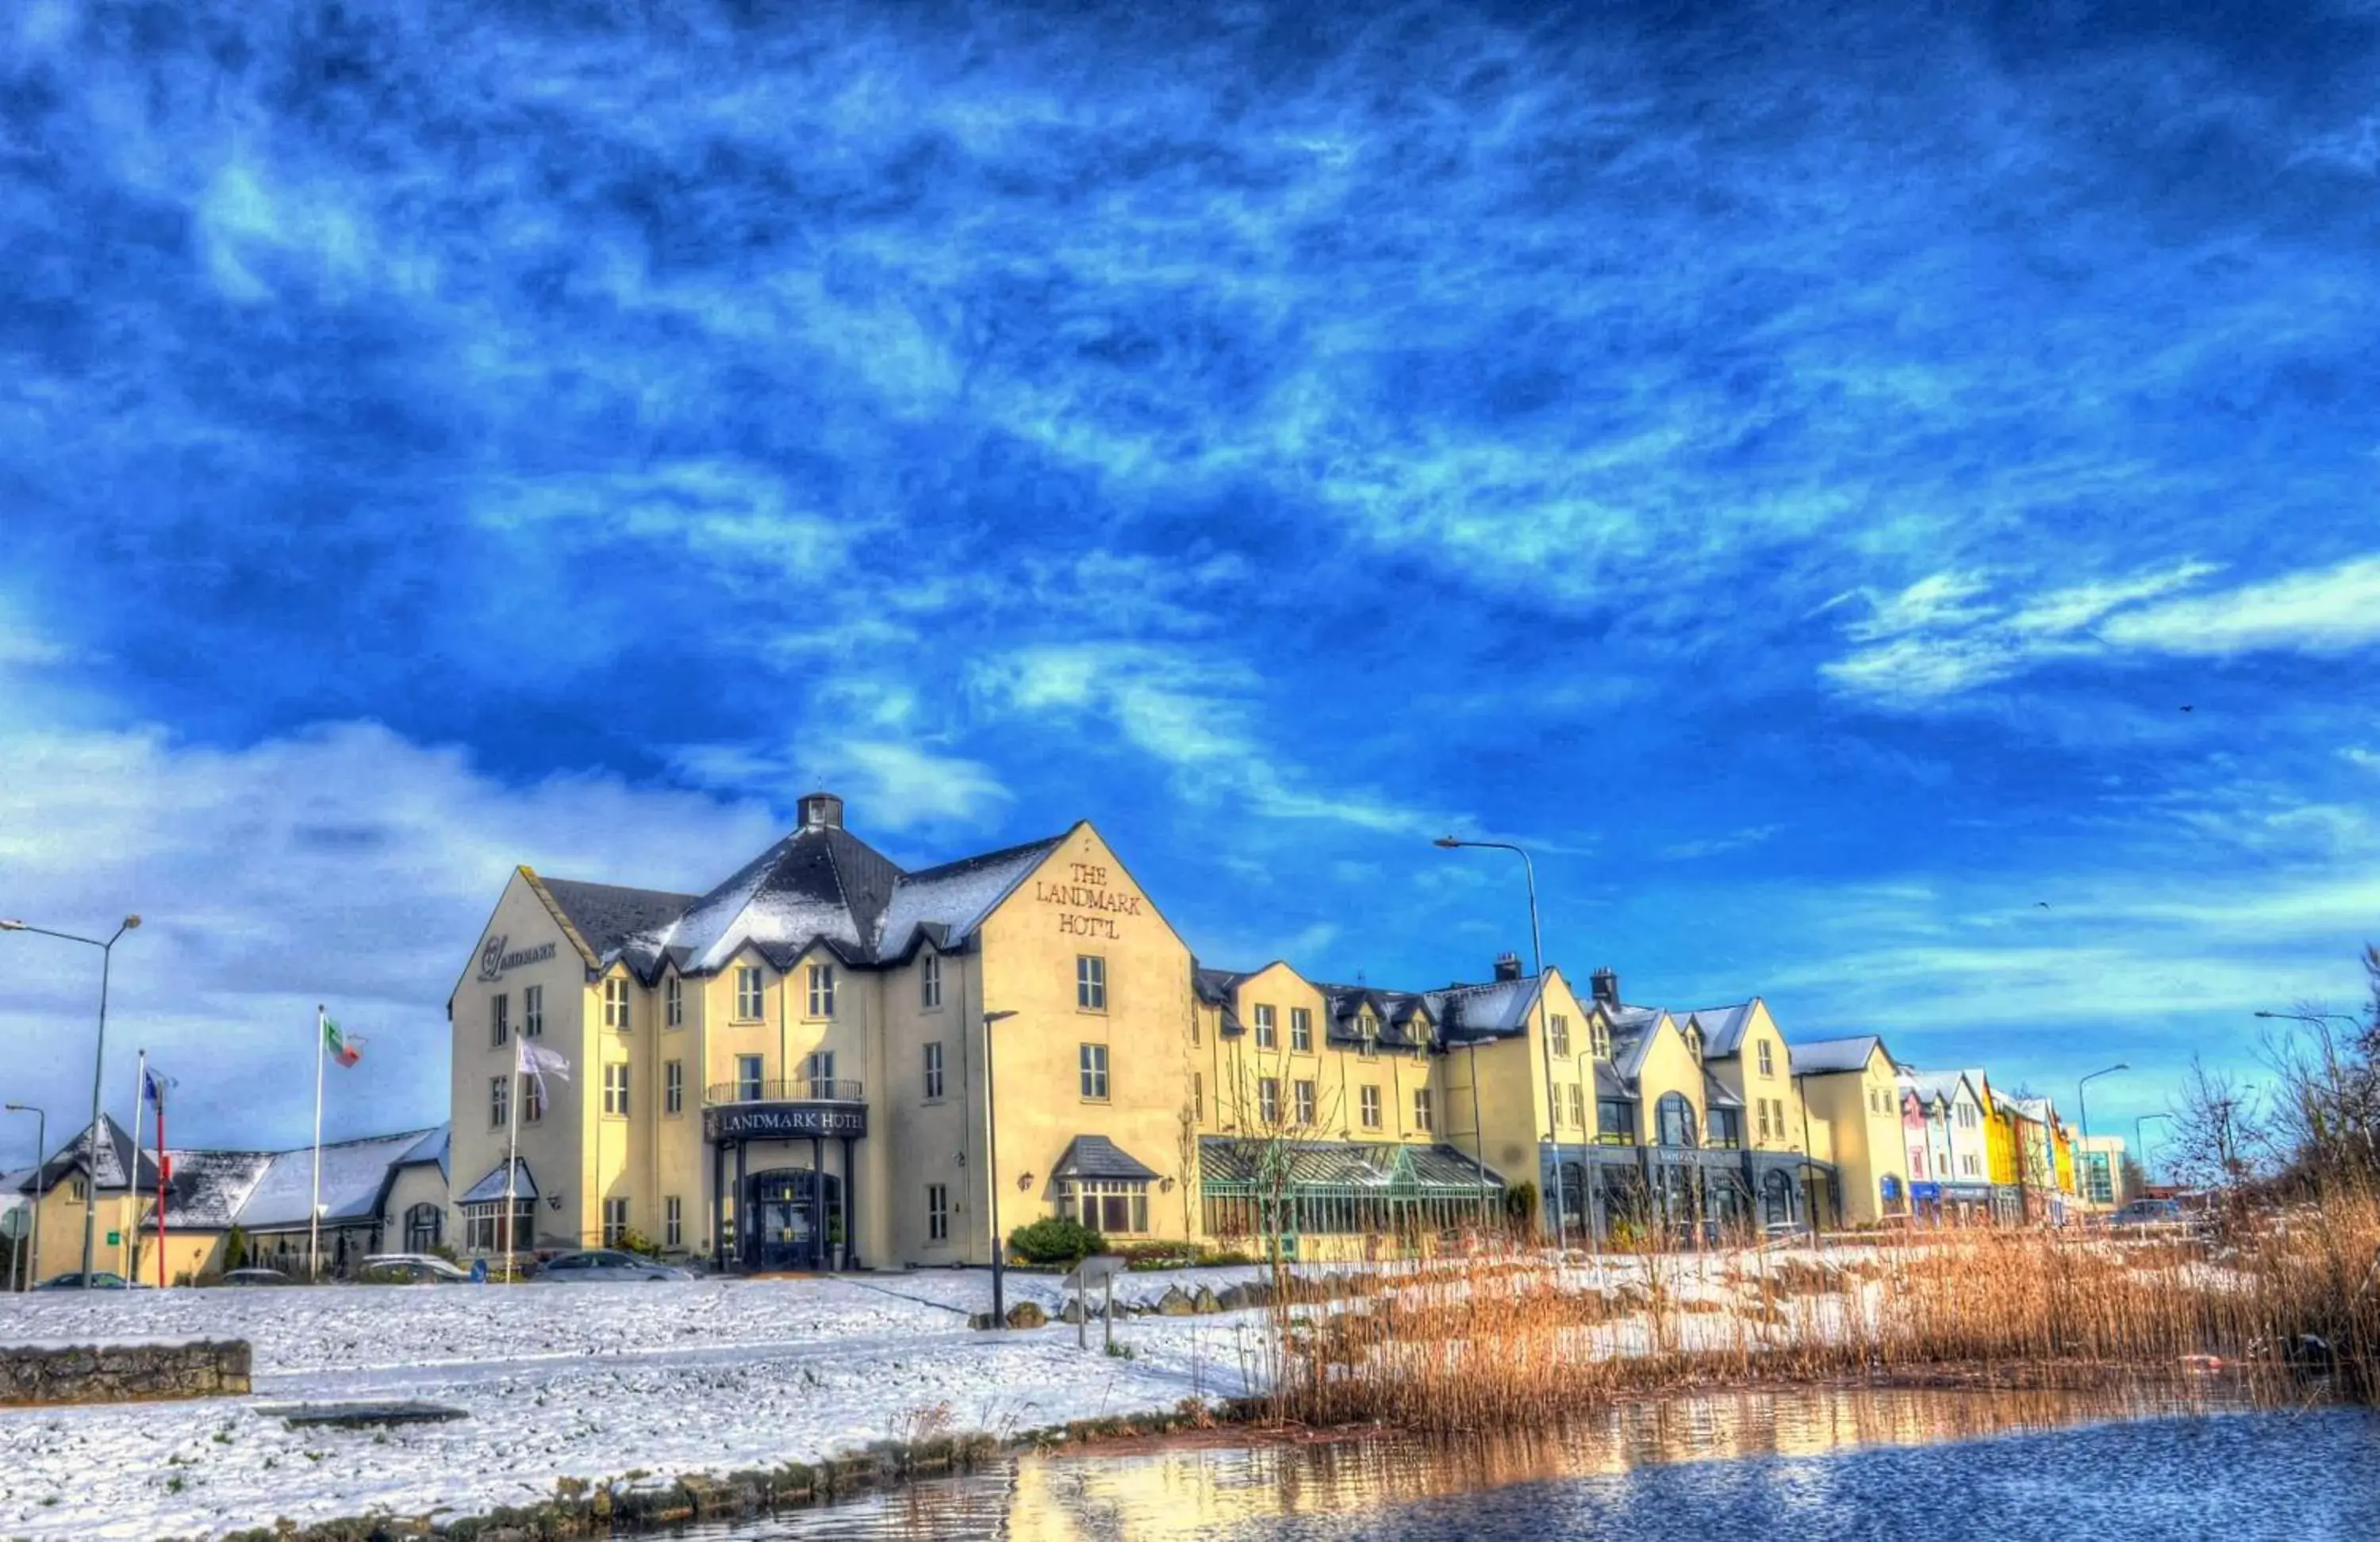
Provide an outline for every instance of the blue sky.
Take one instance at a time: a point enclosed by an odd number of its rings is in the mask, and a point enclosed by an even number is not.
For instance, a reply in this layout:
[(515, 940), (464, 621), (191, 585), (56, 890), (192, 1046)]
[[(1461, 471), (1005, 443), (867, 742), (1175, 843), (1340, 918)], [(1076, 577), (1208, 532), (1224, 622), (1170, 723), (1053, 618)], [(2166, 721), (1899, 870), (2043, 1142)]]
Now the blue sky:
[[(2360, 1003), (2359, 947), (2380, 931), (2380, 517), (2375, 512), (2380, 17), (2371, 6), (2026, 7), (1959, 21), (1895, 6), (1341, 10), (1196, 4), (1106, 22), (1025, 6), (606, 7), (20, 4), (0, 29), (0, 913), (76, 930), (145, 913), (117, 968), (115, 1046), (146, 1042), (186, 1085), (178, 1138), (302, 1140), (315, 1001), (373, 1041), (332, 1103), (338, 1132), (443, 1116), (444, 997), (512, 861), (565, 876), (703, 888), (766, 842), (813, 783), (845, 793), (854, 827), (898, 859), (922, 863), (1094, 820), (1206, 959), (1419, 986), (1477, 976), (1526, 932), (1512, 867), (1427, 844), (1443, 830), (1523, 840), (1539, 852), (1549, 960), (1619, 968), (1629, 999), (1686, 1007), (1764, 994), (1792, 1038), (1875, 1030), (1922, 1067), (1975, 1063), (2048, 1093), (2119, 1058), (2138, 1070), (2093, 1087), (2101, 1123), (2158, 1108), (2190, 1053), (2245, 1062), (2258, 1007)], [(85, 1106), (93, 954), (0, 937), (7, 1095)]]

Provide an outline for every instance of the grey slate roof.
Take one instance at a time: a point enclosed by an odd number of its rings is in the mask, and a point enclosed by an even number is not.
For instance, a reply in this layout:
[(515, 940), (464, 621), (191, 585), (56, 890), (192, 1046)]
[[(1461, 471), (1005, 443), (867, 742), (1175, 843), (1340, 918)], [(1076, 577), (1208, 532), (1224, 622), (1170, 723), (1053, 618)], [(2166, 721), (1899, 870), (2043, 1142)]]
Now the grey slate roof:
[[(102, 1192), (126, 1188), (126, 1173), (133, 1165), (135, 1145), (130, 1135), (108, 1114), (103, 1113), (100, 1123), (101, 1136), (96, 1153), (94, 1186)], [(18, 1186), (23, 1193), (42, 1193), (85, 1166), (87, 1154), (86, 1138), (91, 1129), (88, 1125), (60, 1145), (41, 1167), (27, 1174)], [(156, 1170), (152, 1156), (143, 1149), (139, 1158), (138, 1184), (143, 1191), (155, 1188)]]
[[(438, 1130), (413, 1130), (394, 1135), (325, 1144), (321, 1150), (321, 1198), (325, 1224), (367, 1220), (379, 1213), (396, 1167)], [(292, 1229), (307, 1226), (314, 1191), (314, 1150), (310, 1147), (275, 1153), (237, 1209), (237, 1222), (250, 1231)]]
[(1874, 1034), (1833, 1039), (1788, 1044), (1790, 1067), (1794, 1075), (1816, 1075), (1864, 1071), (1872, 1056), (1881, 1046), (1881, 1040)]
[(680, 916), (694, 900), (694, 896), (615, 885), (540, 877), (540, 881), (599, 959), (617, 953), (633, 937), (660, 927)]
[[(506, 1174), (504, 1162), (500, 1160), (485, 1175), (456, 1199), (457, 1204), (494, 1203), (501, 1206), (506, 1196)], [(538, 1198), (540, 1195), (527, 1159), (516, 1159), (513, 1195), (515, 1200)]]
[(271, 1152), (169, 1148), (171, 1172), (166, 1194), (166, 1220), (170, 1229), (222, 1230), (238, 1223), (239, 1212), (258, 1181), (274, 1160)]
[(1699, 1025), (1704, 1033), (1706, 1058), (1729, 1058), (1740, 1050), (1744, 1032), (1752, 1015), (1753, 1002), (1734, 1005), (1681, 1011), (1671, 1008), (1670, 1016), (1682, 1024), (1691, 1019)]
[(649, 981), (668, 963), (686, 973), (715, 972), (747, 945), (783, 971), (811, 949), (822, 944), (850, 965), (879, 964), (904, 957), (923, 941), (945, 947), (965, 937), (1064, 840), (1062, 834), (908, 873), (839, 825), (804, 826), (781, 839), (706, 893), (696, 896), (558, 879), (539, 879), (597, 954), (600, 965), (620, 961)]
[(1097, 1180), (1155, 1181), (1160, 1174), (1116, 1147), (1108, 1137), (1097, 1135), (1076, 1135), (1051, 1172), (1052, 1178), (1075, 1178)]

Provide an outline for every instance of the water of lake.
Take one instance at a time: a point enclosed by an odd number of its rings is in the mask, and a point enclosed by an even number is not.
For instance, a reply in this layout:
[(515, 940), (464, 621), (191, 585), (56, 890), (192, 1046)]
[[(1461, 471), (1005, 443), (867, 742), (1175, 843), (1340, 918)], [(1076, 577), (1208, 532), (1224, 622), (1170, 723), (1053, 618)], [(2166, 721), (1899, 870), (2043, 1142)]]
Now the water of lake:
[(970, 1537), (1052, 1542), (1192, 1538), (1275, 1542), (1410, 1542), (1443, 1538), (1524, 1542), (1624, 1538), (1628, 1542), (1718, 1542), (1732, 1537), (2094, 1542), (2380, 1538), (2380, 1412), (2326, 1406), (2253, 1413), (2199, 1400), (1858, 1389), (1676, 1398), (1608, 1409), (1555, 1438), (1488, 1439), (1451, 1447), (1395, 1439), (1175, 1445), (1113, 1455), (1029, 1456), (884, 1497), (684, 1534), (691, 1537), (797, 1542), (910, 1542)]

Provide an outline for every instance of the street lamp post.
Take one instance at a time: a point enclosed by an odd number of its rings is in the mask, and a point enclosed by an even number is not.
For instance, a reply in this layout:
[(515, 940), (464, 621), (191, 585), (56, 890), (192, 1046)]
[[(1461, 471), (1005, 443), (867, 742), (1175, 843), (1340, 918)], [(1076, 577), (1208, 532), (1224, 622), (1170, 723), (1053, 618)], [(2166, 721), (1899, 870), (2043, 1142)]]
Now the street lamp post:
[(2141, 1161), (2144, 1179), (2151, 1170), (2143, 1131), (2145, 1123), (2154, 1120), (2171, 1121), (2172, 1114), (2165, 1112), (2154, 1112), (2136, 1117), (2136, 1142), (2141, 1147)]
[(991, 1237), (992, 1328), (1004, 1328), (1004, 1247), (999, 1216), (999, 1181), (996, 1137), (996, 1103), (994, 1093), (992, 1025), (1018, 1014), (1012, 1011), (985, 1012), (982, 1015), (985, 1041), (987, 1133), (987, 1184)]
[[(81, 1265), (81, 1285), (91, 1289), (94, 1259), (98, 1180), (98, 1148), (108, 988), (113, 947), (125, 932), (140, 925), (140, 915), (128, 915), (106, 941), (29, 925), (18, 919), (0, 919), (0, 930), (26, 931), (97, 947), (103, 952), (103, 975), (95, 1051), (90, 1128), (87, 1133), (85, 1156), (87, 1172), (84, 1229)], [(137, 1184), (137, 1173), (128, 1175), (128, 1186)]]
[(1557, 1223), (1558, 1250), (1567, 1253), (1566, 1201), (1562, 1189), (1562, 1163), (1558, 1133), (1559, 1111), (1554, 1106), (1553, 1059), (1546, 1030), (1544, 999), (1545, 984), (1538, 907), (1534, 880), (1534, 864), (1528, 853), (1520, 845), (1506, 842), (1462, 840), (1450, 835), (1437, 838), (1433, 844), (1445, 849), (1475, 848), (1506, 850), (1519, 856), (1524, 864), (1531, 927), (1532, 953), (1538, 1034), (1544, 1063), (1549, 1115), (1548, 1143), (1554, 1151), (1554, 1208)]
[(7, 1112), (32, 1113), (37, 1119), (35, 1181), (35, 1195), (30, 1208), (31, 1217), (27, 1266), (28, 1285), (38, 1281), (33, 1278), (40, 1261), (39, 1246), (42, 1193), (41, 1172), (47, 1160), (46, 1139), (46, 1114), (42, 1109), (15, 1102), (0, 1105)]
[[(2082, 1144), (2083, 1166), (2087, 1168), (2090, 1152), (2090, 1132), (2088, 1120), (2086, 1089), (2088, 1082), (2102, 1076), (2129, 1070), (2129, 1063), (2119, 1062), (2080, 1078), (2077, 1085), (2079, 1113)], [(2111, 1198), (2114, 1189), (2113, 1174), (2109, 1185)]]

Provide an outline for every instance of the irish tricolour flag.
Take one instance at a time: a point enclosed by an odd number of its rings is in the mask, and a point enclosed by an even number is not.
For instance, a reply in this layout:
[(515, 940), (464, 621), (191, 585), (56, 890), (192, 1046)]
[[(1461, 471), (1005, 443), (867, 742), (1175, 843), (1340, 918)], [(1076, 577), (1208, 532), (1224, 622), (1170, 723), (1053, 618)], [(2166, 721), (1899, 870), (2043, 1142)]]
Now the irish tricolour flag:
[(324, 1017), (322, 1023), (324, 1048), (331, 1057), (342, 1067), (351, 1067), (358, 1062), (365, 1040), (361, 1038), (345, 1035), (335, 1022)]

